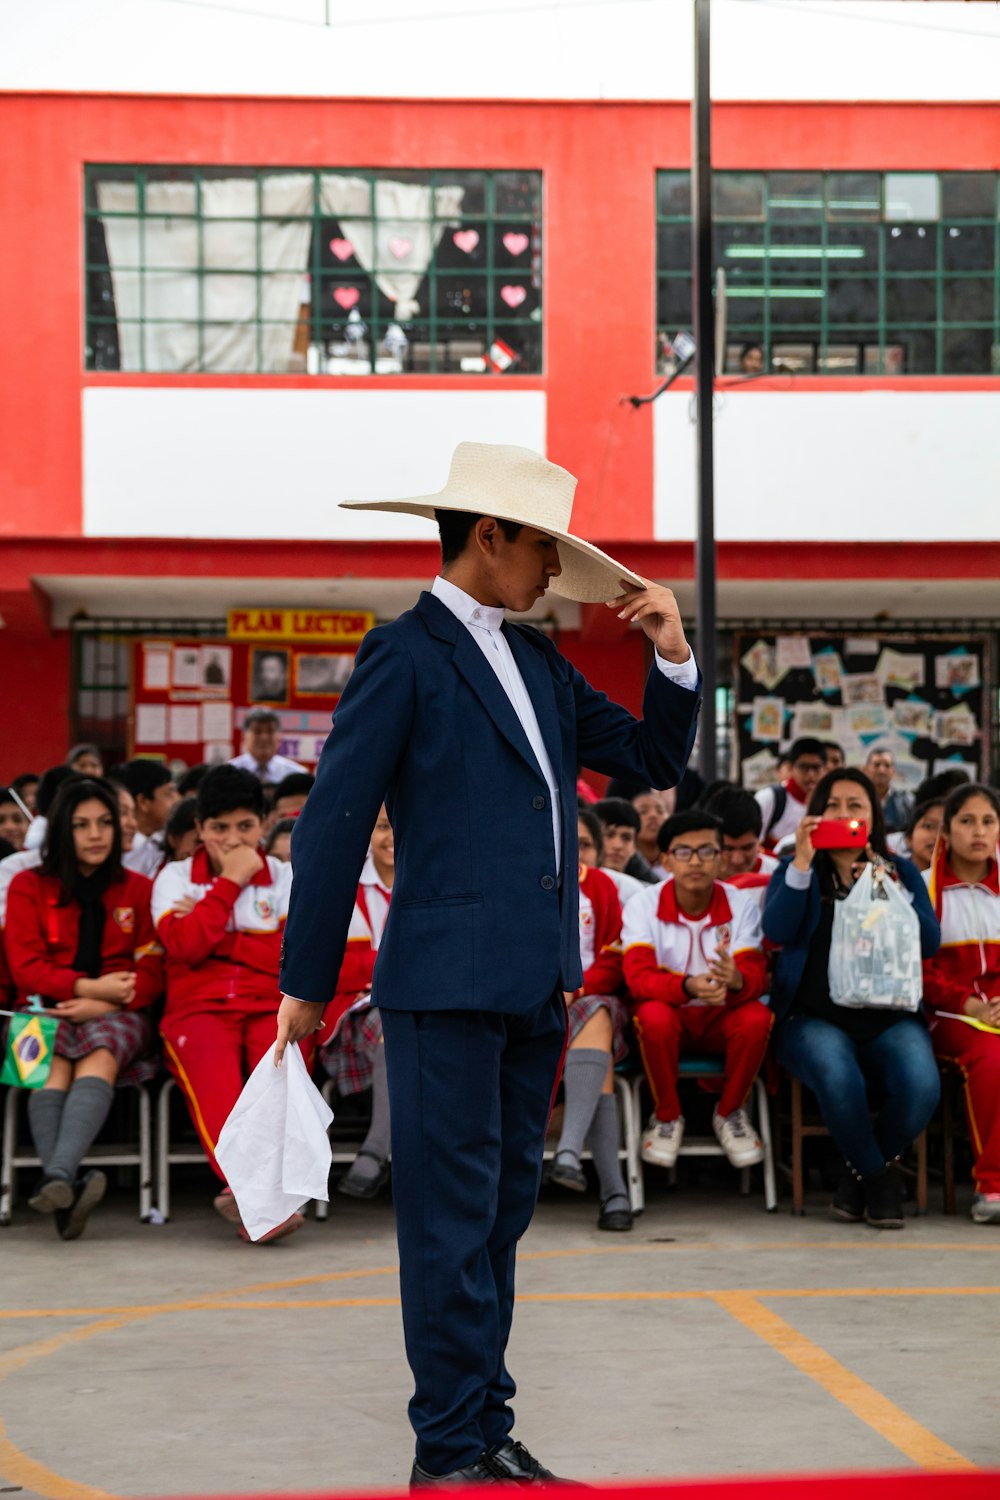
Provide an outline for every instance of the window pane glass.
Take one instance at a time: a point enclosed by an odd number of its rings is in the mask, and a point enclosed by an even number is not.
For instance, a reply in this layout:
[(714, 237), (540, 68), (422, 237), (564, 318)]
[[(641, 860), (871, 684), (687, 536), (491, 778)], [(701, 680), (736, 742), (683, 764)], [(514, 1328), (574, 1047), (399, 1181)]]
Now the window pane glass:
[(793, 336), (787, 333), (782, 335), (782, 341), (773, 343), (771, 351), (771, 368), (773, 373), (802, 374), (812, 374), (817, 368), (818, 345), (811, 330), (806, 330), (801, 341), (791, 341)]
[(537, 172), (496, 172), (493, 179), (494, 193), (494, 211), (497, 215), (535, 218), (541, 216), (541, 177)]
[(942, 245), (942, 261), (944, 270), (976, 270), (989, 271), (993, 269), (995, 255), (996, 225), (981, 226), (965, 224), (959, 225), (952, 224), (944, 227)]
[(937, 230), (934, 224), (900, 226), (895, 225), (885, 233), (885, 264), (888, 271), (933, 270), (937, 266)]
[(992, 278), (970, 276), (957, 279), (946, 279), (943, 285), (943, 318), (945, 322), (992, 322), (994, 314), (994, 287)]
[(685, 172), (659, 172), (657, 182), (657, 211), (660, 216), (671, 217), (691, 217), (691, 202), (690, 173)]
[(881, 182), (877, 173), (829, 173), (827, 179), (827, 211), (830, 221), (877, 221), (881, 215)]
[[(935, 373), (937, 368), (937, 336), (932, 330), (888, 329), (886, 335), (887, 345), (895, 346), (901, 351), (900, 374), (924, 374)], [(897, 371), (887, 371), (887, 373), (897, 373)]]
[(763, 175), (758, 173), (742, 173), (720, 172), (715, 174), (713, 184), (713, 214), (719, 218), (763, 220), (765, 211), (765, 180)]
[[(689, 270), (691, 265), (691, 233), (689, 225), (675, 225), (659, 224), (657, 230), (658, 265), (660, 269)], [(717, 248), (716, 255), (720, 253)]]
[(889, 222), (924, 220), (934, 221), (940, 217), (940, 194), (937, 174), (903, 173), (886, 173), (885, 178), (885, 219)]
[(944, 217), (965, 218), (995, 218), (997, 213), (997, 174), (988, 172), (941, 173), (942, 210)]
[(657, 321), (672, 335), (681, 328), (690, 325), (692, 310), (691, 280), (674, 276), (661, 279), (658, 285), (657, 308)]
[(862, 278), (841, 278), (831, 274), (829, 282), (828, 315), (831, 322), (842, 323), (875, 323), (878, 319), (878, 285), (874, 279)]
[(889, 321), (911, 320), (918, 323), (933, 322), (937, 314), (937, 284), (935, 279), (923, 277), (910, 277), (903, 279), (891, 279), (887, 281), (885, 298), (886, 316)]
[(792, 223), (814, 222), (823, 217), (823, 179), (821, 173), (804, 173), (789, 172), (768, 174), (768, 215), (772, 222), (785, 224)]
[(829, 225), (827, 232), (828, 259), (832, 265), (840, 264), (846, 269), (851, 266), (874, 273), (878, 270), (880, 236), (882, 232), (879, 226), (858, 223), (849, 227)]
[(823, 373), (842, 375), (859, 373), (861, 368), (861, 344), (839, 343), (825, 346), (819, 353), (818, 369)]
[(945, 373), (968, 374), (990, 373), (993, 339), (992, 330), (958, 330), (946, 329), (942, 336), (942, 367)]

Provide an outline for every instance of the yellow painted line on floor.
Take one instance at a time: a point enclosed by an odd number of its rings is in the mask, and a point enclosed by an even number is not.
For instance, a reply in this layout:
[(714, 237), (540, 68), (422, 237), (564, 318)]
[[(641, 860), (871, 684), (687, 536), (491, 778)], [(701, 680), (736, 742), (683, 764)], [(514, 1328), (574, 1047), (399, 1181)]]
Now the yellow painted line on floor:
[(713, 1300), (743, 1326), (777, 1351), (795, 1367), (814, 1381), (893, 1447), (923, 1469), (976, 1469), (976, 1465), (902, 1410), (752, 1295), (744, 1292), (717, 1293)]

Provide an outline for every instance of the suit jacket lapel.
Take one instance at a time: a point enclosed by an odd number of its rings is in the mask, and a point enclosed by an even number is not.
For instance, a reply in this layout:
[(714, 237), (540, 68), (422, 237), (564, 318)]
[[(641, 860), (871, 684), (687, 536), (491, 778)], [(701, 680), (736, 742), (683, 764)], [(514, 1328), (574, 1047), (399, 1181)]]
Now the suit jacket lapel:
[[(415, 608), (433, 635), (451, 644), (455, 666), (473, 691), (496, 726), (517, 752), (541, 775), (540, 768), (515, 711), (497, 676), (469, 631), (448, 608), (430, 593), (423, 592)], [(530, 683), (528, 689), (534, 700), (535, 694)]]

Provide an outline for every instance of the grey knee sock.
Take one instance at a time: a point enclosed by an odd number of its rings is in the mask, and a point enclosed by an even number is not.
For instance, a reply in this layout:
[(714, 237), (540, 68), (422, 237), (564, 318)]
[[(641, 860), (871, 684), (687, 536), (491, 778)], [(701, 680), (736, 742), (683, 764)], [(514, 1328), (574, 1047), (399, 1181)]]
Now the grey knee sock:
[(557, 1155), (563, 1152), (571, 1153), (578, 1161), (607, 1076), (609, 1057), (603, 1050), (582, 1048), (569, 1049), (566, 1055), (564, 1078), (564, 1116), (562, 1134), (556, 1149)]
[(52, 1175), (75, 1179), (81, 1162), (108, 1115), (114, 1095), (114, 1088), (104, 1080), (96, 1077), (85, 1077), (75, 1081), (68, 1093), (59, 1128), (56, 1145), (48, 1165), (48, 1171)]
[(618, 1156), (619, 1142), (619, 1126), (615, 1095), (601, 1094), (587, 1138), (586, 1144), (591, 1153), (598, 1174), (601, 1203), (607, 1206), (614, 1199), (624, 1199), (622, 1206), (628, 1206), (628, 1195)]
[(29, 1126), (34, 1145), (46, 1175), (51, 1175), (50, 1162), (56, 1147), (63, 1110), (67, 1097), (66, 1091), (54, 1089), (39, 1089), (30, 1092), (27, 1105)]
[(378, 1045), (373, 1064), (372, 1093), (372, 1119), (362, 1149), (372, 1155), (358, 1155), (350, 1170), (350, 1176), (364, 1180), (374, 1180), (380, 1170), (380, 1163), (388, 1159), (390, 1148), (390, 1126), (389, 1103), (384, 1046)]

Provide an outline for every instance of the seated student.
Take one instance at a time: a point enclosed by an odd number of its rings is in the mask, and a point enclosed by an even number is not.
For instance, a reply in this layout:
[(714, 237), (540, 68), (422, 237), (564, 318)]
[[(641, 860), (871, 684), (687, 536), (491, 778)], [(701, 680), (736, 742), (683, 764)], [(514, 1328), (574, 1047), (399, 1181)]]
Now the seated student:
[(11, 788), (18, 794), (31, 814), (36, 812), (36, 801), (40, 778), (35, 772), (23, 772), (13, 778), (10, 784)]
[(148, 1053), (155, 1034), (149, 1007), (162, 991), (162, 954), (153, 931), (150, 910), (151, 883), (121, 865), (121, 836), (116, 794), (105, 781), (75, 777), (65, 783), (52, 805), (40, 867), (17, 874), (8, 891), (5, 947), (20, 1007), (37, 994), (61, 1023), (56, 1034), (51, 1072), (43, 1087), (29, 1092), (28, 1122), (44, 1175), (28, 1202), (38, 1212), (54, 1214), (57, 1231), (63, 1240), (77, 1239), (106, 1190), (106, 1175), (95, 1169), (80, 1175), (81, 1162), (108, 1115), (118, 1077)]
[[(846, 1165), (830, 1209), (836, 1219), (887, 1229), (903, 1227), (901, 1187), (890, 1166), (927, 1125), (939, 1100), (940, 1082), (924, 1017), (899, 1009), (844, 1007), (831, 1001), (829, 968), (836, 902), (846, 897), (870, 858), (888, 859), (881, 805), (870, 780), (859, 769), (843, 768), (827, 773), (815, 788), (796, 836), (796, 853), (771, 878), (762, 921), (766, 938), (779, 947), (771, 988), (771, 1005), (776, 1017), (773, 1050), (780, 1063), (815, 1094), (822, 1117)], [(937, 949), (941, 935), (923, 880), (911, 862), (902, 859), (891, 870), (918, 917), (922, 955), (929, 958)], [(868, 850), (815, 850), (811, 834), (823, 819), (863, 819), (869, 828)], [(874, 1126), (869, 1115), (874, 1101), (877, 1112)]]
[(636, 842), (638, 852), (646, 861), (654, 875), (661, 880), (667, 878), (659, 861), (657, 835), (662, 823), (675, 811), (676, 791), (672, 788), (665, 791), (647, 789), (632, 797), (632, 804), (640, 818), (640, 826)]
[(133, 841), (133, 847), (125, 861), (127, 867), (154, 879), (167, 858), (164, 831), (168, 818), (180, 797), (169, 770), (162, 762), (134, 758), (115, 769), (115, 780), (126, 786), (134, 798), (138, 830)]
[(692, 808), (665, 821), (658, 837), (668, 880), (664, 885), (639, 893), (626, 907), (623, 922), (624, 978), (633, 1003), (633, 1019), (656, 1108), (641, 1141), (643, 1160), (671, 1168), (676, 1162), (685, 1129), (677, 1089), (678, 1061), (684, 1051), (724, 1056), (723, 1091), (713, 1115), (713, 1130), (731, 1165), (741, 1168), (763, 1160), (763, 1149), (743, 1106), (765, 1055), (772, 1022), (771, 1012), (760, 1001), (765, 973), (758, 905), (752, 894), (722, 884), (717, 877), (721, 861), (721, 825), (714, 815)]
[(70, 779), (77, 779), (77, 773), (72, 772), (69, 766), (61, 765), (47, 770), (41, 778), (37, 795), (35, 816), (28, 830), (22, 849), (0, 862), (0, 930), (5, 922), (7, 890), (14, 876), (22, 870), (37, 868), (41, 861), (41, 853), (47, 830), (47, 814), (61, 786)]
[(361, 873), (345, 954), (333, 1001), (325, 1013), (321, 1061), (342, 1096), (372, 1090), (372, 1117), (368, 1133), (351, 1168), (337, 1185), (339, 1193), (358, 1198), (373, 1198), (382, 1190), (389, 1176), (390, 1127), (387, 1079), (380, 1012), (369, 1003), (375, 962), (388, 913), (394, 877), (394, 849), (393, 830), (383, 806), (371, 836), (369, 854)]
[(547, 1180), (575, 1191), (585, 1191), (587, 1183), (580, 1162), (585, 1145), (591, 1152), (599, 1180), (600, 1206), (597, 1229), (609, 1231), (630, 1231), (634, 1224), (618, 1154), (619, 1127), (614, 1088), (613, 1064), (627, 1056), (628, 1010), (622, 998), (621, 909), (615, 887), (605, 873), (581, 862), (579, 869), (579, 910), (581, 963), (584, 971), (582, 988), (572, 997), (568, 996), (569, 1036), (563, 1078), (565, 1104), (562, 1131)]
[(124, 784), (116, 781), (114, 777), (107, 777), (108, 783), (113, 787), (118, 801), (123, 857), (131, 852), (138, 828), (135, 812), (135, 803), (131, 793)]
[(0, 839), (4, 840), (11, 846), (7, 855), (23, 850), (26, 836), (30, 825), (29, 819), (23, 810), (17, 796), (13, 795), (9, 788), (0, 786)]
[(604, 844), (603, 867), (622, 872), (646, 884), (659, 884), (658, 878), (636, 847), (640, 826), (640, 816), (631, 803), (622, 798), (606, 798), (595, 804), (593, 811), (601, 821)]
[(1000, 833), (1000, 801), (991, 787), (967, 783), (950, 794), (944, 807), (942, 836), (932, 870), (923, 873), (941, 925), (941, 948), (924, 966), (924, 998), (936, 1055), (955, 1064), (962, 1071), (970, 1137), (975, 1154), (973, 1176), (976, 1192), (970, 1215), (976, 1223), (1000, 1224), (1000, 1033), (981, 1031), (959, 1017), (1000, 1029), (1000, 887), (997, 844)]
[(271, 809), (265, 822), (265, 834), (269, 833), (275, 823), (284, 819), (293, 818), (301, 811), (315, 783), (315, 777), (309, 772), (296, 772), (285, 776), (272, 790)]
[[(765, 890), (770, 877), (778, 867), (779, 861), (761, 849), (762, 814), (759, 803), (751, 792), (729, 785), (715, 793), (705, 805), (705, 809), (720, 820), (722, 827), (722, 855), (720, 863), (720, 879), (743, 889)], [(759, 900), (762, 907), (763, 896)]]
[(266, 837), (264, 848), (266, 854), (270, 855), (284, 863), (291, 863), (291, 838), (295, 825), (295, 818), (288, 817), (280, 820), (272, 825)]
[(204, 762), (191, 767), (178, 778), (177, 783), (178, 796), (182, 799), (195, 795), (202, 780), (210, 768), (210, 763)]
[[(287, 914), (291, 868), (258, 852), (264, 791), (256, 776), (227, 764), (214, 767), (203, 778), (197, 796), (197, 824), (201, 845), (190, 859), (165, 864), (154, 883), (152, 907), (156, 930), (166, 954), (166, 1000), (161, 1026), (167, 1065), (185, 1095), (193, 1123), (223, 1187), (214, 1200), (215, 1209), (247, 1238), (235, 1200), (214, 1155), (217, 1139), (248, 1077), (275, 1040), (281, 936)], [(302, 1215), (294, 1214), (264, 1239), (279, 1239), (302, 1226)], [(312, 1044), (302, 1044), (303, 1055), (308, 1058)]]
[(786, 836), (794, 834), (803, 815), (809, 798), (825, 770), (826, 747), (821, 741), (811, 738), (801, 738), (793, 742), (782, 765), (787, 762), (788, 772), (787, 778), (775, 785), (766, 787), (755, 793), (762, 812), (762, 826), (761, 839), (767, 852), (771, 852)]
[(600, 868), (615, 886), (621, 908), (635, 894), (645, 888), (645, 884), (631, 876), (605, 866), (604, 860), (603, 827), (595, 812), (590, 807), (579, 807), (578, 812), (578, 850), (580, 863), (591, 868)]
[(945, 802), (943, 797), (916, 804), (904, 829), (887, 836), (887, 845), (892, 853), (910, 859), (922, 873), (931, 868), (935, 848), (941, 829)]
[(199, 841), (197, 822), (198, 815), (196, 795), (190, 795), (183, 798), (175, 804), (171, 811), (164, 830), (164, 841), (167, 862), (183, 861), (191, 858), (196, 851)]
[(92, 778), (102, 778), (104, 773), (102, 758), (99, 748), (95, 744), (88, 742), (82, 742), (70, 748), (65, 758), (65, 763), (74, 771), (80, 775)]
[(840, 768), (846, 764), (846, 757), (842, 746), (837, 741), (824, 741), (824, 769), (827, 771)]

